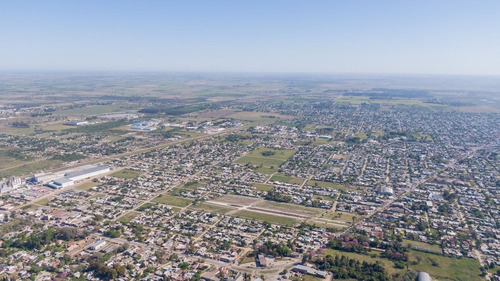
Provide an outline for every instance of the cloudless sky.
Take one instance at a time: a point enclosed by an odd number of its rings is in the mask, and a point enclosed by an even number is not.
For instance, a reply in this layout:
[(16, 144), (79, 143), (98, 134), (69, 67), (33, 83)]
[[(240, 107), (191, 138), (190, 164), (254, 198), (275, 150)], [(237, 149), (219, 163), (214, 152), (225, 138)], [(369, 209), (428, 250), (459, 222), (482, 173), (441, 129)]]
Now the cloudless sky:
[(340, 0), (318, 1), (271, 0), (263, 1), (250, 0), (160, 1), (62, 0), (26, 1), (0, 1), (0, 70), (100, 70), (139, 71), (226, 71), (251, 72), (395, 73), (500, 75), (500, 0), (448, 0)]

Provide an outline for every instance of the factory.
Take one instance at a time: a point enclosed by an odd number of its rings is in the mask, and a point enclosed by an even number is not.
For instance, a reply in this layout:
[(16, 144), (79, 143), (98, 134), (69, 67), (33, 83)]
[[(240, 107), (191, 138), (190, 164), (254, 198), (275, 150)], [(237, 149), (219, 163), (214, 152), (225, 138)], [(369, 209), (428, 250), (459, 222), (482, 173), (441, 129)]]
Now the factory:
[(110, 166), (106, 165), (86, 165), (74, 170), (69, 171), (64, 173), (64, 175), (56, 178), (48, 182), (47, 185), (48, 186), (55, 189), (58, 189), (73, 185), (77, 181), (95, 176), (106, 173), (110, 171)]

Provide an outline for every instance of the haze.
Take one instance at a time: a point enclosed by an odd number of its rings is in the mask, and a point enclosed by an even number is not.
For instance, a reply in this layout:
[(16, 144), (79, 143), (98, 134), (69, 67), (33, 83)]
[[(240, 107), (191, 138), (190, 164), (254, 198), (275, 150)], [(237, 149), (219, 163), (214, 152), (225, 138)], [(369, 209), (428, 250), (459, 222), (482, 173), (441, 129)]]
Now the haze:
[(379, 1), (146, 1), (3, 1), (0, 14), (0, 31), (3, 43), (0, 49), (0, 70), (9, 71), (67, 70), (134, 71), (212, 71), (245, 72), (315, 72), (338, 73), (398, 73), (492, 75), (500, 75), (500, 16), (500, 1)]

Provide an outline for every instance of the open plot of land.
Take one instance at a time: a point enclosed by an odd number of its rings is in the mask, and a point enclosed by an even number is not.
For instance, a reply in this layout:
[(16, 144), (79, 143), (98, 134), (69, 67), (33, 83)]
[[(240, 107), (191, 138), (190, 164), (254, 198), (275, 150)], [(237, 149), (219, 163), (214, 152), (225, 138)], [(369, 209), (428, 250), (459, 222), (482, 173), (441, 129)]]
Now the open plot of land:
[[(445, 280), (462, 281), (469, 280), (473, 281), (478, 280), (485, 280), (480, 277), (479, 263), (476, 259), (466, 258), (462, 258), (460, 259), (415, 251), (411, 251), (410, 260), (416, 260), (418, 256), (420, 259), (420, 263), (416, 265), (411, 265), (411, 268), (420, 271), (424, 271), (430, 274), (434, 279), (441, 280)], [(432, 265), (434, 261), (437, 266)]]
[(294, 150), (280, 149), (266, 148), (262, 147), (254, 150), (242, 157), (237, 160), (238, 163), (248, 164), (266, 167), (266, 168), (277, 167), (286, 161), (286, 160), (294, 155), (296, 151)]
[(286, 225), (290, 225), (290, 226), (298, 224), (300, 220), (288, 217), (277, 216), (258, 212), (247, 211), (243, 210), (244, 211), (239, 211), (234, 214), (234, 216), (239, 217), (248, 218), (257, 220), (264, 221), (274, 224)]
[(273, 185), (263, 184), (258, 183), (254, 183), (253, 186), (257, 189), (255, 190), (262, 191), (269, 191), (273, 189), (274, 187)]
[(260, 167), (256, 169), (255, 168), (255, 172), (257, 172), (263, 174), (271, 174), (276, 172), (278, 170), (275, 168), (268, 168), (264, 167)]
[(410, 244), (413, 246), (411, 247), (427, 250), (434, 252), (441, 253), (442, 251), (441, 247), (438, 245), (432, 245), (424, 242), (416, 241), (409, 240), (403, 239), (403, 244), (406, 245)]
[(139, 213), (134, 211), (131, 211), (122, 216), (118, 218), (118, 221), (123, 223), (127, 223), (129, 222), (139, 215)]
[(234, 195), (227, 195), (215, 199), (211, 201), (224, 203), (228, 204), (232, 204), (244, 206), (247, 206), (260, 200), (261, 199), (244, 196)]
[(182, 207), (186, 207), (194, 200), (185, 198), (165, 195), (162, 195), (158, 197), (152, 200), (152, 201), (157, 203), (175, 206)]
[(189, 208), (197, 210), (202, 210), (215, 213), (224, 214), (234, 209), (230, 207), (219, 205), (207, 203), (202, 203), (194, 205), (193, 205)]
[(294, 204), (283, 203), (271, 201), (262, 201), (255, 205), (256, 208), (267, 209), (275, 211), (288, 213), (290, 214), (294, 214), (302, 216), (313, 216), (321, 214), (324, 210), (323, 209), (308, 207), (303, 206)]
[(88, 190), (98, 185), (95, 184), (97, 183), (91, 182), (88, 182), (84, 183), (75, 187), (75, 189), (82, 190)]
[(285, 183), (296, 184), (300, 185), (301, 184), (304, 182), (304, 179), (301, 179), (283, 175), (281, 174), (276, 174), (272, 176), (270, 180), (272, 182), (276, 181)]
[(344, 190), (349, 189), (349, 187), (343, 185), (331, 183), (331, 182), (320, 181), (312, 180), (308, 180), (306, 183), (306, 185), (311, 186), (316, 186), (320, 187), (337, 189)]
[(124, 169), (110, 174), (110, 176), (120, 178), (127, 179), (131, 179), (138, 178), (142, 173), (142, 172), (134, 170), (128, 169)]

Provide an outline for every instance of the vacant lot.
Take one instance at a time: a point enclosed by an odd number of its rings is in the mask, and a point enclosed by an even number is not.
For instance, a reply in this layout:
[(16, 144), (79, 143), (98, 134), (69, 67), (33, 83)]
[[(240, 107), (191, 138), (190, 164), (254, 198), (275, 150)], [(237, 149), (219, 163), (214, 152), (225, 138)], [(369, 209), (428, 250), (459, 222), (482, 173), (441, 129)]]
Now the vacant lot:
[(202, 203), (200, 204), (193, 205), (189, 208), (196, 210), (201, 210), (214, 213), (225, 214), (230, 211), (235, 209), (229, 207), (207, 203)]
[(166, 195), (161, 195), (153, 200), (153, 202), (169, 205), (181, 207), (185, 207), (189, 205), (193, 200), (185, 198), (179, 197), (170, 196)]
[(296, 214), (302, 216), (314, 216), (320, 214), (325, 211), (323, 209), (308, 207), (303, 206), (295, 204), (282, 203), (278, 202), (270, 201), (262, 201), (255, 205), (255, 207), (265, 209), (293, 214)]
[(134, 179), (139, 177), (142, 173), (142, 172), (134, 170), (128, 169), (124, 169), (110, 174), (110, 176), (118, 178), (129, 179)]
[(265, 221), (273, 224), (286, 225), (290, 226), (297, 225), (300, 221), (300, 220), (292, 218), (279, 216), (271, 215), (258, 212), (244, 211), (240, 211), (236, 213), (233, 216), (247, 218), (256, 220)]
[(283, 175), (281, 174), (276, 174), (272, 176), (270, 180), (272, 182), (276, 181), (285, 183), (296, 184), (300, 185), (301, 184), (304, 182), (304, 179), (301, 179)]
[(261, 199), (256, 198), (234, 195), (225, 195), (227, 196), (220, 197), (213, 200), (212, 201), (220, 202), (230, 204), (234, 204), (243, 206), (252, 204), (253, 203), (260, 200)]
[(295, 150), (280, 149), (266, 148), (262, 147), (252, 151), (244, 156), (238, 159), (237, 163), (248, 164), (270, 168), (275, 168), (279, 166), (283, 163), (289, 158), (295, 154)]
[(118, 221), (123, 223), (127, 223), (129, 222), (139, 215), (139, 213), (134, 211), (131, 211), (122, 216), (118, 218)]

